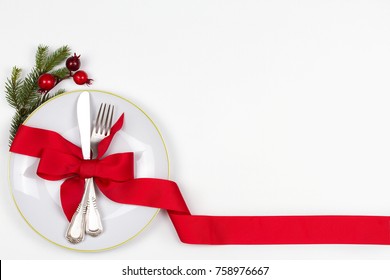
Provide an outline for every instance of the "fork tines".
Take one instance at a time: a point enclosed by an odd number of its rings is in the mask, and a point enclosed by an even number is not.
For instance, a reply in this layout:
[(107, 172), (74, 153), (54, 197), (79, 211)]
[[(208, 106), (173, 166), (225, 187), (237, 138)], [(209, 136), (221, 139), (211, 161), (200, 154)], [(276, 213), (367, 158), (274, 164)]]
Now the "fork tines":
[(114, 106), (110, 104), (102, 103), (100, 106), (96, 120), (95, 127), (95, 132), (103, 134), (107, 136), (110, 130), (112, 123), (114, 111)]

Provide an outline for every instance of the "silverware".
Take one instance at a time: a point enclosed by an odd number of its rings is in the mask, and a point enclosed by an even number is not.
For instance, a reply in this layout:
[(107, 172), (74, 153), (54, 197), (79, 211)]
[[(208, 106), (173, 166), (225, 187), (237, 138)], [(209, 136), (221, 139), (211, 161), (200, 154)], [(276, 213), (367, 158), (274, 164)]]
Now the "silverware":
[[(93, 127), (91, 136), (90, 140), (91, 144), (93, 158), (96, 158), (98, 154), (98, 145), (101, 140), (110, 135), (110, 133), (113, 117), (114, 109), (113, 105), (102, 104), (100, 106), (96, 120)], [(86, 216), (86, 234), (93, 236), (97, 236), (102, 233), (103, 227), (100, 216), (97, 206), (96, 201), (96, 194), (94, 184), (90, 184), (88, 187), (88, 196)]]
[[(90, 116), (90, 98), (89, 93), (85, 91), (81, 93), (78, 99), (77, 106), (77, 116), (80, 135), (83, 158), (87, 160), (91, 159), (90, 152), (91, 145), (90, 140), (91, 125)], [(86, 178), (85, 181), (85, 190), (81, 201), (68, 226), (65, 236), (68, 241), (74, 244), (81, 242), (84, 238), (85, 226), (85, 216), (87, 209), (87, 191), (85, 191), (89, 189), (89, 186), (93, 184), (92, 178)]]

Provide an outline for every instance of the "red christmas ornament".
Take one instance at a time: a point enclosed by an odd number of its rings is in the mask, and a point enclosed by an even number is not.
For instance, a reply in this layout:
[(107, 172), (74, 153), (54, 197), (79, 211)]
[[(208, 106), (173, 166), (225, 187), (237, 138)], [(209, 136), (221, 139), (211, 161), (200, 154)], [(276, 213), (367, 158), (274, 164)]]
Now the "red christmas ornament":
[(85, 84), (89, 85), (91, 84), (93, 80), (88, 78), (88, 76), (86, 72), (82, 70), (78, 70), (73, 76), (73, 79), (76, 84), (81, 85)]
[(74, 55), (70, 57), (66, 60), (66, 65), (67, 69), (71, 71), (75, 71), (79, 70), (79, 69), (81, 65), (80, 59), (80, 55), (77, 55), (75, 52)]
[(56, 79), (52, 74), (44, 73), (46, 74), (42, 74), (38, 79), (38, 85), (41, 90), (46, 91), (51, 90), (56, 84)]

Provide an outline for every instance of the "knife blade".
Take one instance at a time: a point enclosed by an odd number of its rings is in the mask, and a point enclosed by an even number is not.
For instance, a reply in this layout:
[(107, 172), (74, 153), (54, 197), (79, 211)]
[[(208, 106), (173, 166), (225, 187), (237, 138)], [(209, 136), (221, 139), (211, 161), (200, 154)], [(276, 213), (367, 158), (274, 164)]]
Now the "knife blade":
[(89, 92), (85, 91), (80, 94), (78, 99), (77, 106), (77, 116), (80, 135), (81, 145), (83, 157), (85, 159), (91, 159), (91, 145), (90, 140), (91, 134), (91, 130), (90, 107), (90, 99)]
[[(81, 93), (78, 99), (77, 104), (77, 117), (79, 129), (83, 158), (87, 160), (91, 158), (91, 151), (90, 136), (91, 130), (90, 107), (90, 99), (89, 92), (86, 91)], [(86, 217), (87, 208), (88, 192), (91, 184), (93, 184), (93, 179), (88, 177), (85, 181), (85, 188), (83, 196), (81, 201), (68, 226), (65, 236), (67, 240), (71, 243), (76, 244), (80, 242), (84, 239), (85, 235)]]

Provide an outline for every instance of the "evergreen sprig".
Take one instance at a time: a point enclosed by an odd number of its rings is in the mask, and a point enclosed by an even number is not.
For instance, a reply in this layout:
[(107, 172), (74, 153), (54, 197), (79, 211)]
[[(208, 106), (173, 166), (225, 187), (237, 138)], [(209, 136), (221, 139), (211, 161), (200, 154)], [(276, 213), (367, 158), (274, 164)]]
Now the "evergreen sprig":
[(49, 49), (48, 46), (39, 45), (37, 50), (35, 58), (35, 64), (36, 68), (42, 71), (43, 71), (47, 58), (49, 53)]
[(57, 66), (66, 60), (69, 56), (71, 52), (70, 53), (70, 49), (68, 46), (64, 46), (59, 48), (52, 53), (47, 55), (46, 58), (44, 65), (44, 72), (48, 72), (52, 70)]
[(20, 68), (14, 67), (12, 71), (11, 78), (8, 78), (5, 86), (6, 88), (6, 97), (7, 101), (11, 107), (17, 110), (19, 109), (19, 98), (18, 93), (22, 85), (21, 79), (20, 78), (22, 70)]
[(59, 67), (71, 54), (70, 48), (66, 45), (61, 47), (50, 53), (48, 46), (40, 45), (36, 51), (35, 60), (35, 65), (27, 75), (22, 79), (22, 69), (15, 66), (12, 70), (11, 76), (6, 80), (5, 87), (6, 99), (10, 106), (16, 110), (15, 114), (11, 122), (9, 144), (11, 144), (19, 127), (35, 109), (51, 98), (65, 92), (65, 90), (61, 89), (54, 93), (44, 93), (39, 92), (38, 79), (43, 73), (49, 73), (55, 76), (60, 81), (68, 77), (69, 77), (69, 70), (65, 67)]

